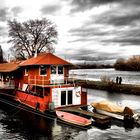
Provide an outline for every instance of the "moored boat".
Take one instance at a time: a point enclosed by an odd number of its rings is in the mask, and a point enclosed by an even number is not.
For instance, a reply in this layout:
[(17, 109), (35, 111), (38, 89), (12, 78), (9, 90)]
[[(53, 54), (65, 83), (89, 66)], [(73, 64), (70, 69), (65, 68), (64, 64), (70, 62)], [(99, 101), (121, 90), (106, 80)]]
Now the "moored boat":
[(65, 122), (76, 125), (83, 126), (88, 126), (92, 124), (92, 121), (89, 119), (87, 119), (83, 117), (70, 113), (62, 111), (56, 110), (56, 113), (57, 117)]
[(106, 115), (116, 119), (123, 120), (133, 120), (134, 122), (138, 122), (139, 124), (139, 114), (134, 111), (134, 110), (129, 107), (123, 107), (111, 102), (107, 101), (101, 101), (99, 102), (95, 102), (91, 103), (91, 105), (93, 108), (93, 110), (100, 114)]

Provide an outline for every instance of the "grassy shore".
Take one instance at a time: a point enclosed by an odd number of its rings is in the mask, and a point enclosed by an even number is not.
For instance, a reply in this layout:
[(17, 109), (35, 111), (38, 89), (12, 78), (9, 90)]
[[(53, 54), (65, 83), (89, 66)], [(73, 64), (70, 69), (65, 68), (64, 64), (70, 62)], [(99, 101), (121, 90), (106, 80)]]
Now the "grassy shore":
[(81, 80), (77, 80), (75, 81), (83, 86), (83, 87), (88, 88), (103, 90), (106, 90), (112, 93), (113, 92), (124, 93), (129, 94), (140, 95), (140, 86), (136, 85), (126, 84), (122, 84), (120, 85), (113, 82), (109, 82), (95, 81)]

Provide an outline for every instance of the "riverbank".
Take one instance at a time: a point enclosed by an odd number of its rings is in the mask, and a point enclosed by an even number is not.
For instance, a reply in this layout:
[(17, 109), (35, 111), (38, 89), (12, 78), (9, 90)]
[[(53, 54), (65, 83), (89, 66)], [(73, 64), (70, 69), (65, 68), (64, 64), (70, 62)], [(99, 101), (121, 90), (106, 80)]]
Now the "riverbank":
[(114, 92), (121, 93), (132, 94), (136, 95), (140, 95), (140, 86), (136, 85), (128, 84), (117, 84), (113, 82), (107, 82), (97, 81), (81, 80), (76, 80), (76, 83), (78, 83), (82, 85), (82, 86), (86, 88), (97, 89), (102, 90), (106, 90), (112, 93)]

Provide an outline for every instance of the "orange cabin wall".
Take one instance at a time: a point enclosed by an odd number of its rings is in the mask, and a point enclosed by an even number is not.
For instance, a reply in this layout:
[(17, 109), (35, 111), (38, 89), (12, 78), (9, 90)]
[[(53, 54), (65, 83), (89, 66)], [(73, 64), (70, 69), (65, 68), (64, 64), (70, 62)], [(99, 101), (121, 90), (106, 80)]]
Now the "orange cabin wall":
[(64, 67), (64, 77), (68, 77), (69, 75), (69, 68), (68, 67)]
[[(47, 69), (47, 71), (48, 81), (50, 79), (51, 71), (50, 65)], [(50, 80), (49, 83), (50, 85)]]
[(28, 70), (28, 75), (25, 75), (25, 67), (23, 70), (23, 74), (22, 72), (23, 75), (21, 79), (22, 82), (23, 80), (23, 83), (34, 84), (41, 85), (45, 85), (50, 84), (50, 80), (49, 82), (50, 76), (50, 69), (48, 66), (47, 71), (47, 75), (41, 76), (40, 75), (39, 66), (35, 66), (37, 67), (29, 67)]
[[(50, 84), (50, 80), (51, 70), (50, 66), (47, 67), (47, 75), (44, 76), (40, 76), (39, 66), (36, 66), (32, 67), (34, 66), (30, 67), (32, 66), (26, 68), (28, 68), (28, 75), (25, 75), (25, 71), (26, 67), (23, 67), (22, 69), (22, 73), (19, 79), (20, 83), (26, 83), (30, 84), (45, 85)], [(69, 75), (69, 68), (70, 67), (66, 66), (64, 68), (64, 76), (66, 79)], [(35, 79), (36, 77), (36, 81)]]
[(87, 92), (82, 92), (81, 95), (81, 104), (83, 105), (87, 105)]

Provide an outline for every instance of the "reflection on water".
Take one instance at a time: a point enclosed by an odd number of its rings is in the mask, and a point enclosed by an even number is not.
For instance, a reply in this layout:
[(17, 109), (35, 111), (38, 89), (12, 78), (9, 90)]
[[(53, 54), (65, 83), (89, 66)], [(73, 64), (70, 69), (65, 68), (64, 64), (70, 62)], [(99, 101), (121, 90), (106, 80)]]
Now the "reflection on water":
[[(5, 139), (5, 140), (9, 139), (13, 139), (17, 140), (19, 139), (38, 140), (52, 140), (69, 139), (73, 139), (78, 133), (81, 130), (67, 125), (61, 124), (55, 120), (44, 118), (34, 114), (29, 113), (24, 111), (14, 110), (14, 112), (9, 111), (11, 110), (9, 107), (9, 110), (0, 110), (0, 124), (1, 128), (0, 135), (0, 139)], [(13, 113), (15, 114), (12, 114)]]
[[(86, 130), (65, 124), (62, 123), (57, 121), (57, 119), (39, 117), (39, 116), (23, 111), (1, 104), (0, 105), (0, 139), (8, 140), (12, 139), (17, 140), (95, 140), (113, 140), (111, 139), (117, 140), (115, 139), (122, 140), (126, 139), (129, 140), (138, 140), (140, 136), (140, 130), (139, 126), (135, 125), (133, 125), (127, 122), (125, 123), (121, 121), (116, 120), (112, 120), (110, 126), (106, 128), (100, 128), (100, 127), (95, 125), (95, 124), (90, 128)], [(88, 103), (90, 103), (94, 101), (109, 100), (123, 106), (130, 106), (136, 110), (140, 113), (140, 97), (138, 96), (132, 95), (128, 95), (117, 93), (109, 93), (105, 91), (96, 90), (88, 89)]]
[[(112, 139), (117, 140), (115, 139), (124, 140), (124, 139), (131, 140), (138, 140), (140, 137), (140, 129), (138, 125), (131, 124), (127, 122), (123, 122), (118, 120), (112, 120), (112, 123), (110, 128), (105, 130), (98, 129), (94, 127), (90, 129), (86, 132), (88, 132), (89, 139), (88, 137), (89, 140), (95, 139), (98, 140), (103, 140), (105, 139), (114, 140)], [(110, 93), (106, 91), (104, 91), (88, 89), (88, 103), (94, 102), (95, 101), (108, 100), (112, 102), (119, 104), (117, 105), (127, 106), (131, 107), (139, 113), (140, 113), (140, 96), (130, 95), (123, 94), (117, 93)]]
[(75, 140), (88, 140), (89, 139), (88, 132), (86, 131), (80, 131), (79, 133), (75, 138)]
[(93, 128), (89, 130), (88, 131), (89, 136), (88, 140), (95, 140), (93, 139), (98, 140), (138, 140), (140, 138), (139, 129), (138, 129), (134, 131), (132, 131), (126, 132), (124, 128), (123, 127), (113, 126), (110, 128), (112, 129), (102, 130), (95, 128)]

